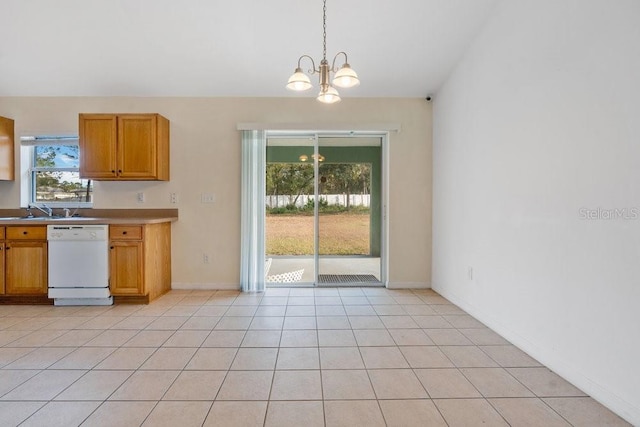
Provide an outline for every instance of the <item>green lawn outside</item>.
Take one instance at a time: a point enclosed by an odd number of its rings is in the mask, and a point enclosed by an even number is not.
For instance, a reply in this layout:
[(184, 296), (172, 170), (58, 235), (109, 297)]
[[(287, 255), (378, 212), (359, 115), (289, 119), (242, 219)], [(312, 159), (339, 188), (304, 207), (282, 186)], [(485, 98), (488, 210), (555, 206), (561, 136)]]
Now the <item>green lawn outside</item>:
[[(319, 223), (319, 249), (320, 255), (370, 255), (370, 215), (366, 213), (358, 213), (344, 212), (342, 213), (320, 214)], [(292, 214), (279, 214), (275, 215), (267, 214), (266, 219), (266, 256), (283, 255), (314, 255), (314, 215)]]

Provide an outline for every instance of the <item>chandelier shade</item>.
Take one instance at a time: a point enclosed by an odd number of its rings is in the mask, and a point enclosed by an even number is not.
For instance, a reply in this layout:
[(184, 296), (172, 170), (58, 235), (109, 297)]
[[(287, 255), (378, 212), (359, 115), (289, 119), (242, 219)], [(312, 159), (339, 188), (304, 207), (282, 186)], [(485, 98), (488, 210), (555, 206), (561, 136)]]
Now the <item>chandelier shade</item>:
[(304, 91), (309, 89), (313, 87), (311, 83), (310, 78), (303, 72), (301, 68), (297, 68), (292, 76), (290, 77), (286, 86), (287, 89), (297, 91)]
[(330, 86), (325, 90), (321, 90), (317, 98), (318, 101), (328, 104), (332, 104), (341, 101), (339, 94), (335, 88)]
[(360, 82), (356, 72), (352, 69), (348, 63), (345, 63), (335, 74), (332, 82), (334, 86), (337, 86), (343, 88), (349, 88), (357, 86), (361, 83)]
[[(308, 75), (303, 72), (301, 66), (301, 61), (305, 58), (310, 59), (312, 67), (309, 72), (312, 74), (318, 74), (319, 78), (320, 92), (316, 99), (321, 102), (329, 104), (335, 103), (340, 101), (340, 97), (338, 92), (334, 86), (342, 88), (351, 88), (359, 85), (360, 81), (357, 74), (351, 67), (348, 62), (347, 54), (342, 51), (336, 54), (330, 67), (326, 57), (326, 0), (323, 0), (323, 56), (317, 69), (313, 58), (308, 55), (302, 55), (298, 60), (298, 66), (287, 82), (286, 88), (295, 91), (304, 91), (309, 89), (313, 86)], [(340, 55), (344, 55), (344, 63), (340, 68), (336, 68), (335, 63)], [(334, 74), (333, 79), (330, 78), (332, 73)]]

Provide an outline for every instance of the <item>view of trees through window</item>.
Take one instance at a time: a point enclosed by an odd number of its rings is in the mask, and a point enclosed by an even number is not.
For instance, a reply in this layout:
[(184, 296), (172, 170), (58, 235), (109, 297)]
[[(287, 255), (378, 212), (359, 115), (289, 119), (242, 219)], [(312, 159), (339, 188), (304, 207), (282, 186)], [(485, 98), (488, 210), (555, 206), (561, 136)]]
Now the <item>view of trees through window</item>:
[[(334, 164), (322, 164), (319, 168), (319, 180), (320, 210), (351, 210), (357, 207), (362, 207), (363, 203), (353, 203), (353, 195), (370, 195), (371, 165), (363, 163), (336, 163)], [(300, 204), (301, 196), (314, 196), (314, 164), (286, 163), (267, 163), (266, 168), (266, 195), (275, 196), (269, 205), (270, 213), (276, 213), (280, 210), (305, 210), (305, 208), (313, 208), (313, 200), (307, 197), (305, 203)], [(327, 195), (342, 195), (340, 202), (336, 203), (327, 200)]]
[(34, 147), (34, 162), (32, 170), (33, 194), (33, 202), (59, 203), (92, 202), (91, 180), (81, 180), (79, 176), (79, 147), (75, 145), (43, 145)]

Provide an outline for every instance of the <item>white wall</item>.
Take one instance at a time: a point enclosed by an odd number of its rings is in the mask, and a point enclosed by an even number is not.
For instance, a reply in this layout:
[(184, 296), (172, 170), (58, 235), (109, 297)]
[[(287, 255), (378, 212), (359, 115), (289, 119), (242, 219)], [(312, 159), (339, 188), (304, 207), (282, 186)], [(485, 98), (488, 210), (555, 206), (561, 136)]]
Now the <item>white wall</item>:
[[(238, 288), (239, 283), (241, 146), (237, 123), (317, 123), (319, 127), (333, 125), (363, 127), (372, 123), (392, 123), (401, 125), (401, 131), (390, 133), (389, 268), (390, 285), (396, 287), (428, 287), (431, 279), (431, 105), (421, 98), (375, 99), (346, 98), (338, 104), (330, 106), (318, 103), (313, 97), (291, 98), (123, 98), (119, 97), (89, 98), (0, 98), (0, 115), (15, 119), (16, 139), (23, 135), (64, 133), (77, 132), (79, 112), (158, 112), (171, 120), (171, 180), (167, 182), (96, 182), (94, 192), (95, 208), (179, 208), (179, 220), (173, 225), (172, 240), (173, 283), (185, 287)], [(0, 208), (17, 208), (20, 203), (20, 182), (0, 182)], [(214, 193), (216, 200), (214, 204), (202, 204), (200, 196), (202, 192)], [(145, 193), (146, 203), (138, 204), (135, 196), (140, 190)], [(177, 205), (170, 204), (170, 192), (178, 193), (179, 201)], [(203, 264), (203, 252), (209, 254), (210, 264)], [(23, 161), (17, 151), (17, 166)]]
[[(633, 0), (525, 0), (503, 1), (437, 95), (434, 108), (434, 206), (432, 287), (636, 425), (640, 425), (640, 164), (640, 2)], [(626, 218), (584, 220), (581, 209), (626, 209)], [(473, 281), (468, 278), (468, 267), (473, 267)]]

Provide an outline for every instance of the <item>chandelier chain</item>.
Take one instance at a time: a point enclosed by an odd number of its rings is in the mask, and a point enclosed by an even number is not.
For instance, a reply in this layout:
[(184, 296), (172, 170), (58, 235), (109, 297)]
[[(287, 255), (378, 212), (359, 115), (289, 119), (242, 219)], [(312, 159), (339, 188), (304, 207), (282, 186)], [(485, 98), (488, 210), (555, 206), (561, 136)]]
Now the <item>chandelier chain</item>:
[(324, 0), (323, 3), (323, 59), (326, 60), (326, 0)]

